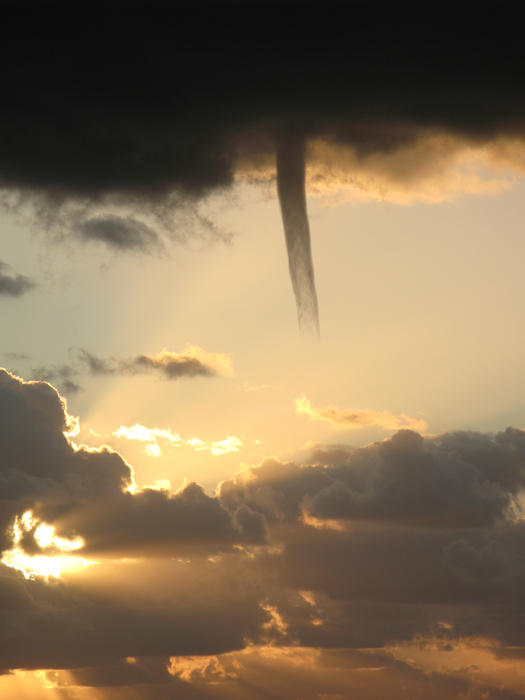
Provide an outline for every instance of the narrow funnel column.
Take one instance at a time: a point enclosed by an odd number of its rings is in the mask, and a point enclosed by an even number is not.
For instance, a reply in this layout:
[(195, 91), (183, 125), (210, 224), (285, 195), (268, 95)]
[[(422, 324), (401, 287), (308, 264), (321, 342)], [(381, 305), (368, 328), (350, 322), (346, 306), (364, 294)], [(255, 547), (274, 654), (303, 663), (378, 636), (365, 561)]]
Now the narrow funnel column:
[(318, 306), (311, 250), (310, 232), (306, 206), (305, 179), (305, 142), (303, 138), (292, 134), (283, 134), (278, 138), (276, 155), (277, 165), (277, 186), (286, 241), (291, 279), (296, 301), (299, 326), (301, 331), (309, 331), (319, 336)]

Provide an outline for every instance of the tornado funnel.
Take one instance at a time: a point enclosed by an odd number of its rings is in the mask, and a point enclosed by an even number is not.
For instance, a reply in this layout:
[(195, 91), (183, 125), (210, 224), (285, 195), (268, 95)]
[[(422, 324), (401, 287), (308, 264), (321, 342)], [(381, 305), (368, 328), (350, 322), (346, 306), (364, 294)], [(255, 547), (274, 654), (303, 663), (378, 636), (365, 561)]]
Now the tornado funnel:
[(277, 187), (285, 235), (291, 280), (296, 301), (299, 329), (319, 336), (319, 327), (318, 306), (311, 250), (310, 232), (306, 204), (305, 179), (305, 142), (303, 138), (289, 133), (280, 135), (277, 141), (276, 153), (277, 169)]

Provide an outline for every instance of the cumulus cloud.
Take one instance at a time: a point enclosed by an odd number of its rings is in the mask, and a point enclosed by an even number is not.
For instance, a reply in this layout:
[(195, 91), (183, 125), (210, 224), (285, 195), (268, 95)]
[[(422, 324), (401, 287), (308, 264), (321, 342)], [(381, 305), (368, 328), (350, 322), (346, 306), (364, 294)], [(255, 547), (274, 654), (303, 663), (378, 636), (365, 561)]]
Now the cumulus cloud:
[(331, 407), (318, 410), (313, 407), (310, 400), (305, 396), (295, 398), (296, 413), (307, 415), (311, 420), (326, 421), (334, 427), (348, 429), (355, 429), (372, 426), (377, 426), (389, 430), (411, 429), (420, 431), (425, 429), (429, 426), (425, 420), (413, 418), (404, 414), (396, 416), (388, 411), (376, 411), (368, 409), (354, 410), (341, 410)]
[(305, 468), (293, 463), (283, 464), (276, 460), (266, 460), (260, 466), (240, 473), (239, 477), (221, 484), (220, 491), (224, 501), (248, 503), (273, 518), (295, 519), (304, 511), (318, 518), (379, 521), (436, 528), (489, 526), (498, 520), (513, 517), (519, 510), (518, 495), (524, 484), (525, 434), (522, 430), (510, 429), (493, 436), (468, 432), (448, 433), (435, 437), (423, 438), (413, 431), (402, 430), (388, 440), (348, 452), (346, 457), (336, 454), (336, 463), (309, 466)]
[[(257, 467), (245, 468), (210, 497), (195, 483), (174, 493), (168, 488), (135, 489), (131, 465), (109, 448), (76, 447), (70, 437), (78, 426), (60, 395), (47, 383), (22, 381), (4, 370), (0, 372), (0, 492), (1, 511), (0, 617), (0, 666), (4, 668), (56, 668), (48, 677), (60, 687), (100, 688), (104, 699), (111, 688), (143, 688), (146, 697), (179, 694), (206, 693), (209, 683), (226, 698), (257, 677), (255, 669), (267, 663), (276, 673), (266, 673), (260, 689), (286, 699), (291, 674), (306, 698), (368, 691), (372, 700), (390, 686), (388, 697), (404, 697), (409, 686), (414, 697), (461, 697), (512, 698), (518, 687), (507, 679), (450, 671), (432, 679), (412, 661), (402, 662), (388, 650), (435, 642), (451, 648), (482, 637), (488, 650), (525, 646), (522, 618), (525, 607), (525, 527), (518, 508), (525, 470), (525, 432), (510, 428), (496, 435), (462, 432), (424, 437), (405, 429), (388, 439), (359, 449), (316, 449), (314, 463), (299, 464), (267, 460)], [(128, 426), (129, 435), (177, 444), (182, 438), (169, 430)], [(337, 680), (323, 660), (339, 649), (344, 658)], [(373, 683), (360, 684), (364, 672), (379, 674)], [(337, 529), (321, 527), (332, 518), (342, 526)], [(68, 558), (66, 569), (60, 570), (60, 558)]]
[(24, 382), (2, 369), (0, 373), (0, 490), (3, 507), (0, 524), (0, 550), (9, 549), (12, 538), (10, 529), (16, 517), (31, 509), (37, 523), (46, 523), (57, 528), (57, 534), (64, 537), (81, 536), (85, 544), (82, 551), (126, 551), (146, 553), (160, 550), (213, 552), (230, 549), (236, 542), (250, 541), (251, 536), (242, 529), (246, 519), (236, 520), (235, 512), (226, 511), (217, 499), (207, 496), (198, 485), (190, 484), (177, 494), (149, 489), (134, 491), (133, 470), (119, 454), (107, 447), (99, 448), (76, 447), (67, 436), (77, 425), (68, 414), (65, 402), (51, 385), (40, 382)]
[(32, 290), (36, 285), (34, 281), (30, 278), (20, 274), (12, 273), (10, 266), (0, 260), (0, 295), (19, 297)]

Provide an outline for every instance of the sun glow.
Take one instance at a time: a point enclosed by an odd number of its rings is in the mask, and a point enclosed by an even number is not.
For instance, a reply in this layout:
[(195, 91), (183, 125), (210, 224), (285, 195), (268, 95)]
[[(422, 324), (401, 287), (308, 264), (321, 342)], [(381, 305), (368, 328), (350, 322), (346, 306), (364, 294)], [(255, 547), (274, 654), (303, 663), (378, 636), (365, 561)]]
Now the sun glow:
[[(84, 546), (84, 541), (79, 537), (69, 539), (57, 536), (54, 527), (39, 521), (34, 517), (32, 511), (27, 511), (21, 516), (16, 516), (11, 531), (13, 542), (12, 547), (4, 552), (1, 560), (3, 564), (19, 571), (27, 578), (39, 576), (60, 578), (64, 572), (81, 569), (96, 563), (71, 554)], [(26, 552), (22, 545), (22, 539), (28, 534), (32, 534), (35, 542), (43, 553), (33, 555)]]

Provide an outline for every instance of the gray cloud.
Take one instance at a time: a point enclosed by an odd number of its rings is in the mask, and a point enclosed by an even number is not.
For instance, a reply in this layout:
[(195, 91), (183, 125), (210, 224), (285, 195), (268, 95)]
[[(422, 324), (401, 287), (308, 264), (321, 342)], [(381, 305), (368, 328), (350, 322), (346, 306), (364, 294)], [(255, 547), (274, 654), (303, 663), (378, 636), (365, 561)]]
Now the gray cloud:
[(10, 266), (0, 260), (0, 295), (4, 295), (8, 296), (17, 297), (21, 296), (35, 288), (36, 284), (32, 279), (23, 275), (10, 272)]
[(32, 369), (32, 379), (52, 383), (58, 387), (63, 393), (70, 394), (74, 394), (82, 390), (82, 386), (75, 381), (78, 374), (74, 367), (65, 364), (57, 366), (40, 366)]
[(494, 436), (464, 432), (450, 433), (435, 437), (423, 438), (413, 431), (401, 430), (389, 440), (356, 450), (342, 457), (338, 452), (336, 465), (327, 464), (302, 468), (293, 464), (284, 465), (270, 460), (251, 470), (253, 480), (222, 482), (221, 495), (226, 503), (248, 503), (273, 518), (296, 518), (303, 511), (317, 518), (374, 521), (442, 528), (490, 526), (499, 519), (510, 517), (519, 509), (517, 496), (524, 483), (525, 451), (525, 432), (511, 428)]
[(70, 364), (54, 365), (43, 365), (32, 369), (32, 379), (51, 382), (66, 394), (71, 394), (82, 390), (82, 386), (75, 380), (87, 374), (94, 376), (116, 375), (157, 374), (171, 380), (189, 377), (204, 377), (231, 376), (233, 372), (232, 360), (229, 355), (221, 353), (209, 353), (197, 346), (189, 345), (180, 352), (162, 351), (156, 355), (141, 354), (130, 358), (120, 358), (116, 357), (102, 358), (82, 348), (73, 354), (73, 360)]
[(78, 356), (81, 363), (87, 366), (90, 372), (95, 375), (114, 374), (137, 374), (151, 372), (157, 372), (169, 379), (174, 379), (199, 376), (208, 377), (223, 375), (227, 376), (233, 373), (231, 358), (223, 353), (209, 353), (196, 346), (189, 345), (180, 352), (171, 352), (164, 350), (156, 355), (141, 354), (131, 358), (123, 359), (117, 358), (103, 359), (81, 349)]
[(157, 233), (144, 223), (129, 216), (105, 215), (107, 216), (98, 216), (79, 222), (76, 227), (79, 236), (86, 240), (102, 242), (109, 247), (117, 250), (138, 251), (146, 252), (160, 249), (162, 245)]

